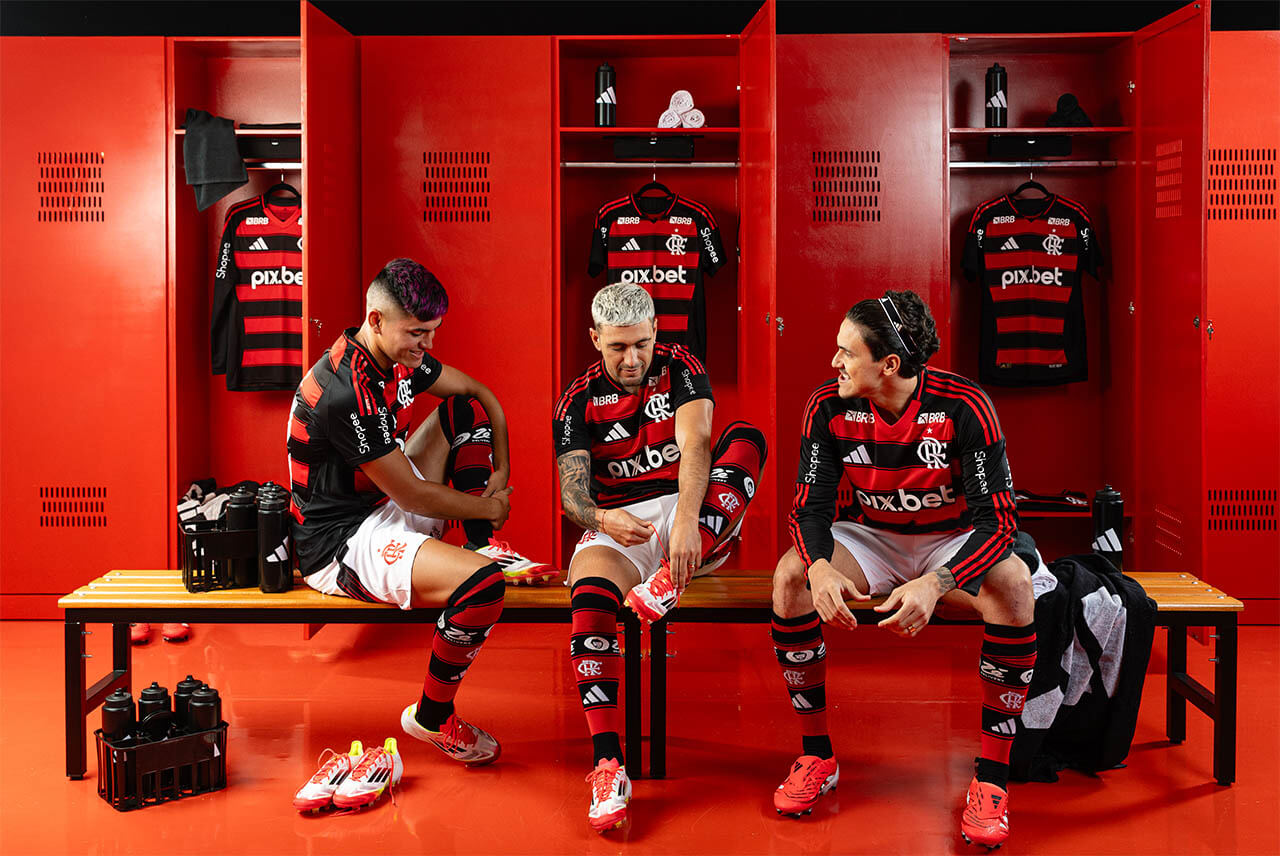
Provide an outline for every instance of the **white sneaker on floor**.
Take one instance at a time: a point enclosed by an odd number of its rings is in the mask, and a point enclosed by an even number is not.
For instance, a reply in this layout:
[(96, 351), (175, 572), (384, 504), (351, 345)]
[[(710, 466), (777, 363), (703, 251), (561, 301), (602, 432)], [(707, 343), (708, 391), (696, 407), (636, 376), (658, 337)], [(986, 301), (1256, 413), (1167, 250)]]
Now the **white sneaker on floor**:
[(446, 721), (438, 732), (427, 729), (416, 720), (418, 703), (414, 703), (404, 709), (401, 718), (402, 729), (410, 736), (436, 746), (448, 756), (469, 766), (476, 766), (491, 763), (501, 756), (501, 746), (493, 736), (453, 714)]
[(340, 808), (357, 808), (373, 805), (389, 787), (394, 794), (394, 787), (400, 783), (404, 770), (403, 760), (398, 752), (396, 738), (387, 738), (383, 746), (372, 748), (361, 756), (350, 773), (338, 786), (333, 796), (333, 805)]
[(297, 791), (293, 800), (293, 807), (299, 811), (311, 811), (330, 807), (334, 794), (343, 781), (348, 777), (364, 753), (361, 741), (354, 740), (347, 754), (338, 754), (329, 749), (323, 750), (331, 754), (313, 775), (310, 780)]

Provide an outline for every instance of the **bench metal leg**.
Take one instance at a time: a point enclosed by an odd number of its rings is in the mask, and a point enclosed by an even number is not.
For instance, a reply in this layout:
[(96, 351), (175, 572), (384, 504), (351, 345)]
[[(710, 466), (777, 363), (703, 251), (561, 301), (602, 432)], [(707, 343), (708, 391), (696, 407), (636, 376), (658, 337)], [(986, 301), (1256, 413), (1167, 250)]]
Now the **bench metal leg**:
[(1219, 785), (1231, 785), (1235, 780), (1236, 752), (1237, 659), (1238, 649), (1237, 620), (1234, 612), (1229, 619), (1218, 624), (1215, 651), (1215, 683), (1214, 690), (1216, 713), (1214, 720), (1214, 775)]
[(667, 640), (668, 628), (666, 619), (652, 625), (650, 629), (650, 755), (649, 774), (651, 778), (665, 779), (666, 766), (667, 686)]
[(1166, 734), (1172, 743), (1177, 744), (1185, 740), (1186, 730), (1186, 698), (1179, 693), (1179, 682), (1186, 676), (1187, 630), (1185, 625), (1174, 623), (1168, 628), (1167, 666)]
[(641, 777), (643, 770), (642, 745), (642, 701), (641, 630), (640, 619), (630, 609), (623, 609), (621, 615), (624, 626), (625, 664), (625, 726), (626, 730), (624, 751), (626, 764), (636, 777)]
[(87, 768), (85, 738), (85, 660), (84, 623), (67, 620), (64, 626), (65, 710), (66, 724), (66, 775), (75, 781), (83, 778)]

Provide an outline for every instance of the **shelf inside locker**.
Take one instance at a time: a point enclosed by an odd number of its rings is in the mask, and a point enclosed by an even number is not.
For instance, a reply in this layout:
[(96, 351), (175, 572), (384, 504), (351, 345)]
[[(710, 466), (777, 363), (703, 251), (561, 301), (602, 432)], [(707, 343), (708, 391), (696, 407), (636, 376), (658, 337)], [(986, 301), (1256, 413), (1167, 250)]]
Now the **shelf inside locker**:
[(207, 59), (226, 59), (288, 58), (299, 59), (301, 55), (301, 40), (297, 37), (260, 37), (256, 38), (228, 37), (172, 37), (175, 53)]
[[(234, 130), (236, 136), (289, 137), (301, 137), (302, 132), (301, 129), (242, 129), (238, 128)], [(174, 130), (175, 135), (181, 136), (186, 134), (186, 129), (181, 127)]]
[(949, 163), (949, 168), (953, 170), (964, 169), (1025, 169), (1029, 170), (1046, 169), (1089, 169), (1112, 168), (1117, 166), (1118, 162), (1114, 160), (1029, 160), (1025, 161), (954, 161)]
[(698, 137), (711, 136), (730, 136), (740, 133), (740, 127), (662, 128), (650, 127), (593, 127), (560, 127), (560, 133), (565, 135), (610, 137), (628, 135), (647, 135), (660, 136), (685, 135)]
[(1094, 138), (1108, 138), (1132, 133), (1134, 128), (1127, 126), (1108, 126), (1104, 127), (1045, 127), (1041, 128), (1031, 127), (989, 128), (954, 127), (949, 130), (952, 137), (985, 137), (1001, 135), (1014, 136), (1042, 136), (1046, 135), (1075, 136)]
[(593, 59), (599, 62), (607, 62), (615, 58), (652, 58), (677, 59), (694, 56), (713, 57), (738, 57), (740, 38), (735, 34), (722, 35), (600, 36), (562, 36), (557, 39), (560, 58)]
[(1067, 53), (1088, 54), (1102, 54), (1132, 39), (1132, 34), (1125, 32), (1108, 33), (1004, 34), (955, 34), (949, 36), (950, 53), (954, 55), (969, 54), (989, 54), (995, 56), (1007, 54), (1035, 54), (1040, 53), (1063, 54)]

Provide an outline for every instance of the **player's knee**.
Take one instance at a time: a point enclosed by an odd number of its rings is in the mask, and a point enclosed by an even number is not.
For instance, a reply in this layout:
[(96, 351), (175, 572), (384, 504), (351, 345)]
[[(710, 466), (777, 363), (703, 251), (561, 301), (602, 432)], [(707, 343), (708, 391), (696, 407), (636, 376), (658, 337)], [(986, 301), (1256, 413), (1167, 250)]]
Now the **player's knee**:
[(806, 583), (806, 566), (794, 549), (784, 554), (777, 563), (773, 577), (773, 588), (776, 593), (790, 593), (803, 590)]
[(1034, 597), (1030, 571), (1019, 557), (1012, 554), (991, 568), (983, 585), (984, 589), (989, 587), (990, 595), (995, 599), (1008, 611), (1022, 613), (1032, 610), (1034, 606)]

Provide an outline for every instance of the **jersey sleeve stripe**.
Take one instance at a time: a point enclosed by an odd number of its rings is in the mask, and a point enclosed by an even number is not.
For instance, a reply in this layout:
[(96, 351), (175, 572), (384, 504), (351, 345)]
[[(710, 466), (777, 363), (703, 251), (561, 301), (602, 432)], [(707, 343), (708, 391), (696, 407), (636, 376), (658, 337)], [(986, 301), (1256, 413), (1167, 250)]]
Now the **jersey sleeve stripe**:
[(564, 392), (560, 398), (555, 411), (555, 419), (562, 419), (573, 400), (588, 384), (590, 380), (590, 375), (583, 375), (574, 381)]
[(803, 426), (803, 432), (807, 437), (811, 430), (813, 418), (822, 402), (836, 395), (837, 381), (832, 380), (817, 388), (811, 395), (805, 407)]
[(1066, 206), (1079, 213), (1087, 221), (1091, 220), (1087, 209), (1081, 204), (1075, 201), (1065, 197), (1060, 196), (1056, 199)]
[(706, 207), (695, 200), (682, 196), (678, 196), (678, 201), (703, 215), (707, 220), (710, 227), (714, 229), (718, 230), (718, 225), (713, 213)]
[(983, 429), (986, 446), (996, 442), (1002, 437), (998, 422), (989, 402), (981, 391), (955, 384), (949, 379), (931, 373), (930, 378), (934, 385), (930, 392), (945, 397), (959, 399), (969, 405)]
[(984, 203), (976, 208), (970, 222), (968, 230), (971, 233), (985, 212), (1002, 201), (1004, 197), (1002, 196)]
[[(701, 374), (706, 374), (706, 371), (702, 363), (688, 350), (680, 345), (674, 345), (669, 348), (673, 358), (680, 360), (695, 371)], [(660, 346), (655, 344), (655, 349)]]
[(625, 196), (606, 203), (599, 209), (595, 222), (596, 227), (600, 227), (599, 226), (608, 213), (630, 202), (630, 196)]

